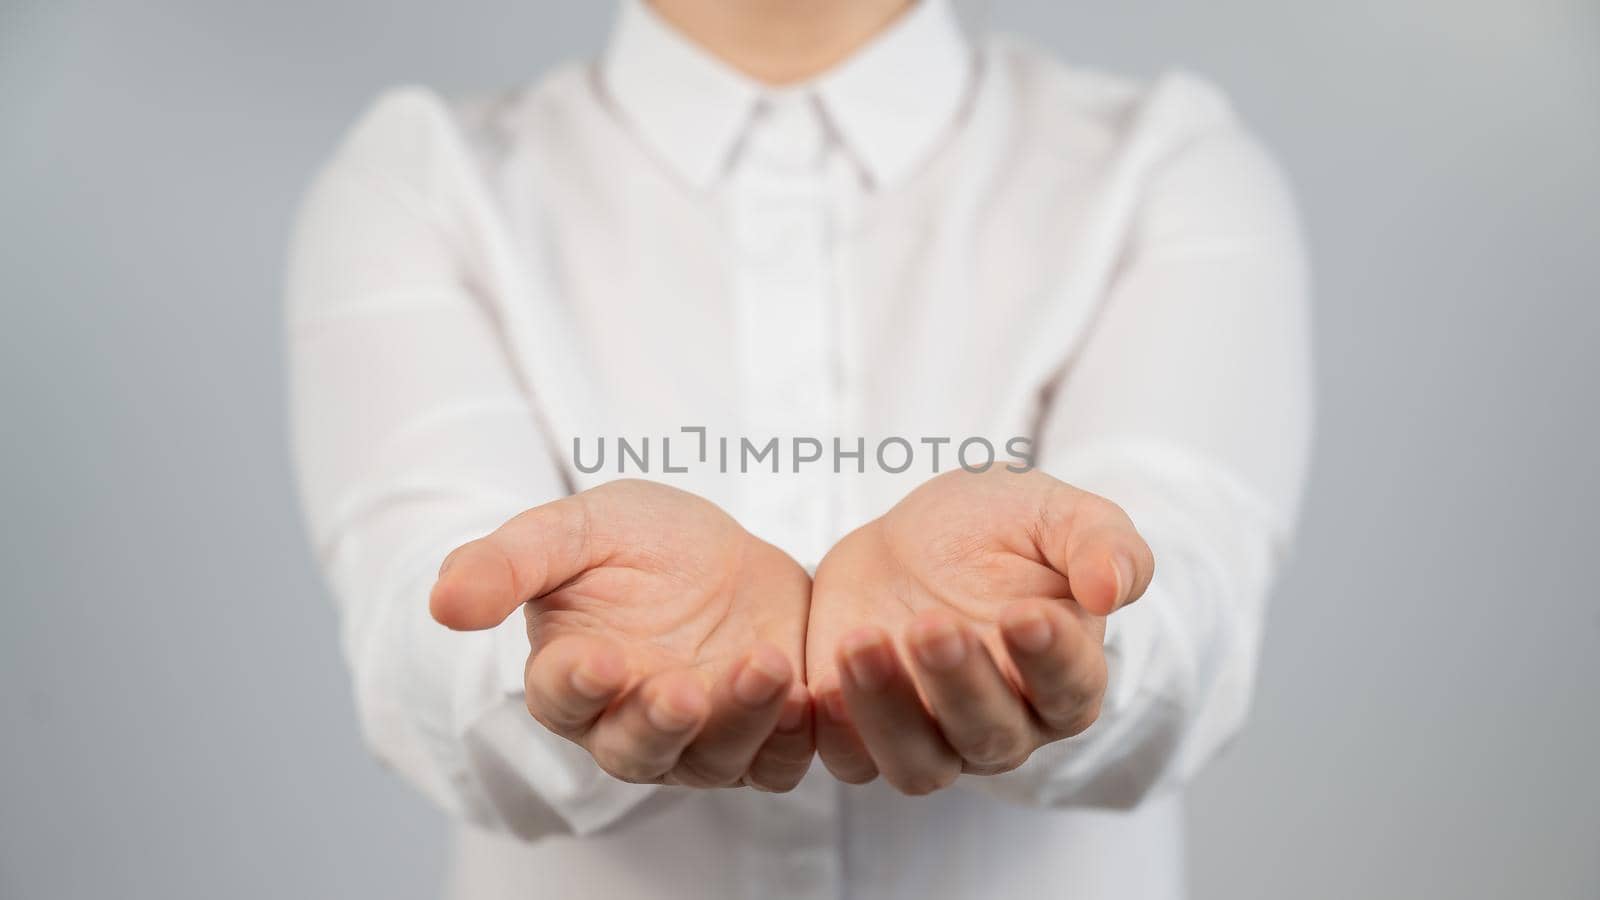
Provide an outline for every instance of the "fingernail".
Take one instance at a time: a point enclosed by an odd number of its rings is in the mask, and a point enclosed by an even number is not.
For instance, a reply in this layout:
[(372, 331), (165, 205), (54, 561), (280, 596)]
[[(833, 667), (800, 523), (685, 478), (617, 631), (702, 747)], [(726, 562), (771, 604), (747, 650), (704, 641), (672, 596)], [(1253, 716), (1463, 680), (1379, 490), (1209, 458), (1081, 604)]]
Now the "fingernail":
[(647, 707), (646, 716), (650, 723), (658, 729), (671, 732), (682, 731), (694, 724), (696, 717), (693, 711), (689, 709), (680, 701), (675, 701), (665, 696), (659, 696)]
[(949, 623), (941, 621), (935, 624), (925, 625), (920, 629), (921, 633), (914, 644), (919, 658), (927, 668), (937, 670), (948, 670), (959, 666), (966, 657), (967, 646), (958, 629)]
[(751, 657), (744, 665), (739, 673), (734, 677), (733, 692), (739, 701), (748, 706), (761, 706), (771, 701), (783, 686), (785, 673), (775, 673), (764, 668), (757, 657)]
[(851, 677), (860, 688), (870, 691), (878, 690), (886, 684), (890, 675), (881, 639), (873, 634), (847, 636), (844, 643), (844, 652), (846, 667)]
[(1125, 554), (1119, 553), (1114, 555), (1114, 563), (1118, 581), (1116, 598), (1118, 602), (1124, 602), (1129, 598), (1135, 582), (1136, 574), (1135, 566), (1131, 558)]
[(1048, 620), (1037, 611), (1020, 614), (1007, 623), (1007, 633), (1014, 644), (1026, 652), (1035, 653), (1041, 652), (1049, 646), (1053, 637), (1052, 629)]
[(795, 732), (800, 730), (805, 723), (806, 703), (786, 703), (776, 726), (777, 730), (784, 732)]

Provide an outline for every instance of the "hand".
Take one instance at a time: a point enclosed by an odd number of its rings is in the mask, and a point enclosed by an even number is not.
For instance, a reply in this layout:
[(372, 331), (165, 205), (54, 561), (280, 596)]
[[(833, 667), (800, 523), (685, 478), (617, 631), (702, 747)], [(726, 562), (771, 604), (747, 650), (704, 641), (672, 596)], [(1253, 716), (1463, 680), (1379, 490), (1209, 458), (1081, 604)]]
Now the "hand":
[(927, 793), (948, 786), (959, 773), (992, 774), (1016, 768), (1039, 746), (1079, 733), (1095, 721), (1107, 678), (1103, 652), (1104, 616), (1141, 595), (1153, 577), (1153, 555), (1120, 507), (1038, 472), (1018, 474), (996, 469), (981, 475), (959, 470), (929, 480), (883, 516), (845, 537), (825, 556), (815, 576), (808, 634), (808, 679), (817, 704), (817, 749), (830, 771), (846, 782), (862, 783), (882, 774), (891, 785), (908, 794)]
[(753, 537), (718, 507), (692, 494), (646, 481), (617, 481), (526, 511), (488, 536), (463, 545), (446, 558), (431, 596), (431, 612), (440, 623), (459, 630), (490, 628), (524, 606), (531, 650), (524, 676), (528, 710), (542, 725), (584, 747), (607, 773), (625, 781), (706, 787), (745, 784), (764, 790), (789, 791), (806, 772), (814, 750), (808, 696), (800, 679), (810, 583), (805, 571), (780, 550)]

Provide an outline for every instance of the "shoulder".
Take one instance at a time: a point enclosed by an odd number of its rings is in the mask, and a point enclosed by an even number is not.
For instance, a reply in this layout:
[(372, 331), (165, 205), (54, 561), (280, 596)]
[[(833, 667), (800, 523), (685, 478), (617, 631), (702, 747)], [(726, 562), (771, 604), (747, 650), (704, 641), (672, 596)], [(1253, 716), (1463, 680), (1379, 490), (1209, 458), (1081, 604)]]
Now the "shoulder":
[(1152, 174), (1181, 158), (1225, 143), (1256, 152), (1270, 169), (1271, 165), (1257, 137), (1249, 130), (1222, 89), (1199, 74), (1174, 68), (1143, 79), (1068, 64), (1024, 39), (1003, 35), (990, 38), (984, 54), (993, 79), (1008, 93), (1013, 117), (1050, 151), (1080, 154), (1092, 147)]
[(994, 78), (1009, 90), (1019, 113), (1046, 121), (1103, 130), (1106, 134), (1127, 136), (1153, 127), (1176, 137), (1202, 130), (1237, 124), (1232, 106), (1221, 89), (1203, 77), (1185, 70), (1166, 70), (1152, 77), (1138, 78), (1091, 68), (1071, 65), (1023, 38), (997, 34), (986, 41), (983, 57)]
[(1142, 79), (1071, 66), (1025, 41), (1003, 36), (991, 39), (985, 55), (995, 80), (1004, 85), (1021, 138), (1065, 165), (1086, 160), (1106, 178), (1121, 184), (1130, 198), (1137, 197), (1146, 211), (1165, 217), (1175, 210), (1207, 216), (1284, 223), (1294, 219), (1287, 179), (1276, 157), (1243, 121), (1223, 90), (1207, 79), (1189, 71), (1171, 70)]
[(409, 176), (407, 182), (417, 178), (439, 164), (441, 158), (449, 154), (453, 142), (459, 141), (459, 131), (447, 104), (438, 93), (428, 87), (409, 85), (386, 89), (370, 102), (343, 135), (327, 164), (327, 171), (343, 174), (368, 174), (388, 177)]
[(561, 129), (563, 121), (581, 114), (586, 104), (587, 69), (579, 63), (562, 65), (532, 84), (504, 90), (449, 96), (427, 86), (405, 85), (388, 88), (372, 99), (346, 132), (329, 160), (328, 168), (351, 172), (366, 172), (400, 180), (420, 189), (436, 188), (449, 179), (451, 170), (476, 163), (522, 138), (529, 128)]

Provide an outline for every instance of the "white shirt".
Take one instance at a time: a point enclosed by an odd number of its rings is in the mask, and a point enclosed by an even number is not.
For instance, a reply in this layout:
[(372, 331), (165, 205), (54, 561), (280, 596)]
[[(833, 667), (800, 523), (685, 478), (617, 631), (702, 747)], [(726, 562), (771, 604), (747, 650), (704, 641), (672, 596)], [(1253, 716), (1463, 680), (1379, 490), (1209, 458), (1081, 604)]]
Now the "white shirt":
[[(1248, 705), (1269, 582), (1290, 534), (1310, 435), (1306, 280), (1293, 214), (1278, 172), (1212, 88), (1181, 74), (1140, 85), (1068, 68), (1010, 40), (968, 45), (943, 0), (924, 1), (840, 67), (801, 87), (771, 92), (724, 67), (631, 0), (600, 63), (562, 67), (528, 90), (454, 106), (419, 88), (385, 94), (354, 129), (311, 190), (294, 240), (288, 302), (295, 446), (312, 535), (338, 601), (363, 732), (378, 755), (462, 822), (452, 891), (459, 897), (1004, 896), (1171, 897), (1183, 894), (1180, 788), (1240, 726)], [(450, 634), (427, 616), (427, 590), (445, 552), (523, 509), (618, 476), (615, 439), (654, 443), (651, 476), (701, 493), (806, 564), (931, 475), (924, 438), (962, 439), (1028, 436), (1044, 471), (1122, 503), (1155, 550), (1158, 574), (1146, 598), (1109, 620), (1110, 686), (1100, 721), (1002, 777), (963, 777), (953, 789), (920, 800), (836, 783), (819, 764), (791, 795), (636, 786), (617, 782), (526, 714), (521, 696), (527, 645), (520, 616), (491, 633)], [(782, 439), (780, 469), (716, 465), (717, 438)], [(902, 436), (919, 451), (915, 465), (895, 476), (871, 457), (884, 436)], [(823, 461), (792, 472), (791, 438), (805, 434), (827, 447)], [(832, 438), (868, 457), (832, 466)], [(705, 427), (712, 451), (703, 465), (687, 427)], [(599, 438), (610, 444), (605, 468), (590, 468)]]

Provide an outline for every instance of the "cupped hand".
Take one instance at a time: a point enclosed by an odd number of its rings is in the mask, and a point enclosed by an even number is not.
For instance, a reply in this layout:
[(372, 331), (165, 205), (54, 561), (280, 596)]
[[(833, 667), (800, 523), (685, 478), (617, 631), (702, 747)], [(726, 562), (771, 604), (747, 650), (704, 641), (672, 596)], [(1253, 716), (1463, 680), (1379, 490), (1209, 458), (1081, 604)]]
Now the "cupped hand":
[(808, 697), (801, 680), (810, 583), (806, 572), (783, 552), (749, 534), (717, 506), (692, 494), (647, 481), (617, 481), (526, 511), (491, 534), (461, 546), (444, 561), (431, 597), (431, 612), (440, 623), (457, 630), (489, 629), (523, 606), (531, 649), (524, 675), (528, 710), (546, 728), (583, 746), (606, 772), (625, 781), (709, 787), (739, 785), (780, 792), (796, 785), (810, 764), (814, 748)]
[(925, 482), (886, 514), (846, 536), (825, 556), (814, 578), (807, 645), (808, 679), (817, 710), (816, 743), (824, 763), (840, 779), (859, 784), (879, 776), (904, 793), (923, 794), (949, 785), (959, 773), (992, 774), (1016, 768), (1039, 746), (1082, 732), (1097, 718), (1107, 679), (1102, 645), (1106, 615), (1141, 596), (1153, 576), (1153, 554), (1119, 506), (1034, 470), (1021, 474), (995, 468), (983, 474), (957, 470)]

